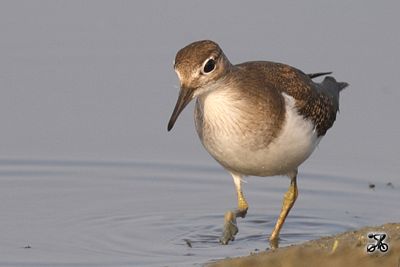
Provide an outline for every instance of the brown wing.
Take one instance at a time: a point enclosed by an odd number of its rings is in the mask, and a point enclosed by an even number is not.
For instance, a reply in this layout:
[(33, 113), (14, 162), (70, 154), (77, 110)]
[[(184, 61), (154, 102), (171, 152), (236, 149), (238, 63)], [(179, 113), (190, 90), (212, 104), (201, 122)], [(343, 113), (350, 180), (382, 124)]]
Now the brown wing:
[(274, 88), (291, 96), (296, 100), (296, 105), (298, 112), (306, 118), (312, 120), (315, 125), (319, 137), (325, 135), (327, 131), (334, 123), (339, 106), (339, 92), (348, 85), (345, 83), (338, 83), (334, 78), (329, 76), (321, 83), (314, 83), (311, 79), (312, 75), (308, 75), (297, 69), (287, 65), (278, 63), (263, 61), (257, 62), (249, 62), (238, 65), (250, 69), (254, 68), (261, 69), (265, 76), (265, 80), (266, 84), (271, 84)]

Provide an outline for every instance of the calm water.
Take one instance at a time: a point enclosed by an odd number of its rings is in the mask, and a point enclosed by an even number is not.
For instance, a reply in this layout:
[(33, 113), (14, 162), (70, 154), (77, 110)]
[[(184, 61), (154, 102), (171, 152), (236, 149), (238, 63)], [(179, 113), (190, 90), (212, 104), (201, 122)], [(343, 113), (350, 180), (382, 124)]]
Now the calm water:
[[(246, 255), (253, 251), (267, 249), (266, 237), (272, 229), (279, 211), (283, 194), (289, 183), (288, 178), (279, 177), (263, 178), (249, 177), (244, 187), (250, 206), (247, 218), (239, 220), (239, 233), (236, 240), (227, 246), (219, 245), (218, 238), (222, 230), (223, 215), (226, 210), (235, 206), (236, 198), (231, 177), (215, 164), (210, 166), (144, 162), (59, 161), (1, 160), (0, 165), (0, 209), (3, 217), (0, 223), (0, 266), (199, 266), (212, 260), (233, 256)], [(349, 177), (335, 177), (300, 172), (299, 179), (300, 195), (282, 231), (282, 245), (293, 244), (366, 225), (370, 225), (399, 220), (398, 209), (400, 184), (387, 185), (388, 181), (383, 180), (371, 189), (366, 181)], [(192, 247), (188, 246), (186, 241), (190, 242)]]

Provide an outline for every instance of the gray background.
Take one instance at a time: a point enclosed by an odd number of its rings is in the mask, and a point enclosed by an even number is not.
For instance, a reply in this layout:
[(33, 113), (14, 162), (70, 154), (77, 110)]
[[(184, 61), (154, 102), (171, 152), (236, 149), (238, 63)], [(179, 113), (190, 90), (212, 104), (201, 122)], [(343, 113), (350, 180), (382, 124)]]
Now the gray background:
[(350, 175), (375, 179), (381, 175), (397, 179), (399, 154), (399, 71), (398, 63), (400, 59), (399, 4), (395, 1), (257, 1), (250, 2), (233, 1), (5, 1), (0, 1), (0, 159), (46, 159), (150, 161), (215, 164), (201, 146), (193, 127), (193, 105), (188, 106), (181, 116), (172, 132), (167, 134), (166, 125), (176, 100), (178, 89), (178, 80), (171, 67), (176, 51), (190, 42), (201, 39), (211, 39), (218, 42), (233, 63), (251, 60), (269, 60), (287, 63), (308, 72), (333, 71), (337, 80), (349, 82), (351, 86), (342, 94), (341, 111), (335, 124), (312, 157), (302, 168), (308, 171)]

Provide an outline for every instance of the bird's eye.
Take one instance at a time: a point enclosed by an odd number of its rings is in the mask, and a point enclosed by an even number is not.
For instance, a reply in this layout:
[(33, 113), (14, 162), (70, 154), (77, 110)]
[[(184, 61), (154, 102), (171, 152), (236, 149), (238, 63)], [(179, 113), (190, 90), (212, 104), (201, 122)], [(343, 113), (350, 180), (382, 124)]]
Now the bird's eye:
[(212, 72), (215, 68), (215, 60), (211, 58), (212, 59), (208, 59), (208, 60), (205, 64), (203, 68), (203, 72), (206, 74)]

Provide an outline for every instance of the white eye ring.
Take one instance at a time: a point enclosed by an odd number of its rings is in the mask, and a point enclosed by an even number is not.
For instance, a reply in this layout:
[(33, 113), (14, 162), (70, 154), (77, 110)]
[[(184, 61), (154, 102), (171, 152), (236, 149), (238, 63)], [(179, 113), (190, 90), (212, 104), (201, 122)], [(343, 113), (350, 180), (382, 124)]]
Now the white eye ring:
[(209, 58), (203, 63), (201, 72), (206, 75), (209, 74), (215, 70), (216, 64), (215, 59), (212, 57)]

